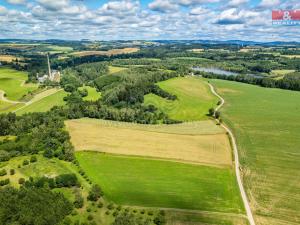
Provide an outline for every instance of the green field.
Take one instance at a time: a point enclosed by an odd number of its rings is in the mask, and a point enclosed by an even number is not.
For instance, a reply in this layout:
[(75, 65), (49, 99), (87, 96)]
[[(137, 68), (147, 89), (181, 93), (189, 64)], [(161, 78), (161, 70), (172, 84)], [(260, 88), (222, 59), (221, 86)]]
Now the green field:
[(145, 104), (152, 104), (154, 105), (170, 116), (170, 118), (183, 121), (191, 121), (202, 120), (207, 119), (207, 115), (209, 108), (214, 107), (218, 100), (210, 91), (209, 87), (202, 79), (194, 77), (182, 77), (178, 78), (174, 78), (157, 84), (164, 90), (172, 94), (176, 95), (178, 99), (174, 101), (168, 100), (165, 99), (153, 94), (149, 94), (145, 96)]
[(20, 115), (25, 113), (34, 112), (45, 112), (49, 110), (54, 106), (60, 106), (65, 104), (64, 100), (63, 99), (67, 94), (65, 91), (61, 90), (53, 94), (39, 100), (21, 109), (16, 111), (17, 115)]
[(236, 184), (235, 175), (231, 169), (222, 169), (205, 166), (192, 165), (167, 161), (155, 160), (137, 157), (131, 157), (121, 156), (91, 152), (77, 152), (76, 156), (80, 164), (92, 181), (101, 185), (108, 199), (112, 200), (118, 204), (173, 208), (202, 210), (211, 211), (242, 213), (243, 208), (238, 188)]
[(27, 73), (20, 71), (19, 71), (5, 67), (0, 67), (0, 90), (4, 91), (6, 93), (6, 97), (11, 100), (18, 100), (20, 99), (30, 91), (36, 90), (38, 86), (35, 84), (24, 84), (27, 79)]
[(83, 96), (83, 100), (88, 101), (95, 101), (99, 99), (100, 97), (101, 99), (101, 93), (99, 92), (97, 92), (96, 88), (94, 88), (89, 86), (86, 86), (79, 88), (80, 90), (85, 89), (88, 91), (88, 96), (84, 97)]
[(219, 80), (212, 80), (211, 83), (217, 87), (217, 91), (225, 98), (225, 106), (222, 110), (222, 117), (227, 124), (232, 128), (237, 139), (245, 185), (255, 217), (257, 224), (300, 224), (300, 155), (299, 151), (300, 147), (300, 92), (275, 89), (269, 89), (251, 85)]
[(127, 69), (128, 68), (113, 66), (109, 66), (109, 74), (117, 73), (123, 71)]
[(11, 112), (25, 105), (24, 103), (11, 103), (3, 101), (0, 100), (0, 113), (6, 113)]

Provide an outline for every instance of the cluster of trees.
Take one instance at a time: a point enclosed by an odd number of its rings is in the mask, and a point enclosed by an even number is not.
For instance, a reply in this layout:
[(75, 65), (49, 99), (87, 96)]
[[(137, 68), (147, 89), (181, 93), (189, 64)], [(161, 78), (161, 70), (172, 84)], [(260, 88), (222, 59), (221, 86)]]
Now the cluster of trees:
[(291, 90), (300, 91), (300, 74), (298, 73), (286, 75), (283, 79), (277, 80), (270, 78), (261, 78), (252, 76), (242, 75), (234, 76), (220, 75), (208, 73), (203, 73), (202, 76), (206, 78), (216, 79), (220, 79), (234, 81), (251, 84), (258, 85), (263, 87), (272, 88), (277, 88)]
[(0, 190), (0, 224), (14, 224), (33, 225), (31, 224), (40, 225), (52, 225), (59, 224), (65, 217), (71, 213), (73, 209), (73, 205), (60, 193), (55, 193), (48, 189), (44, 188), (28, 187), (30, 188), (21, 187), (20, 189), (16, 189), (11, 187), (6, 187), (1, 189)]
[[(121, 121), (154, 124), (162, 122), (165, 123), (173, 123), (179, 121), (174, 121), (168, 118), (168, 116), (153, 106), (143, 106), (144, 95), (152, 92), (170, 100), (175, 100), (176, 96), (169, 94), (158, 87), (155, 83), (167, 79), (178, 76), (178, 73), (146, 68), (134, 68), (123, 71), (119, 74), (111, 75), (101, 75), (88, 82), (92, 85), (96, 87), (98, 91), (102, 91), (102, 98), (94, 102), (90, 101), (83, 101), (82, 97), (84, 97), (86, 93), (77, 89), (82, 85), (82, 81), (79, 77), (77, 73), (72, 73), (71, 70), (67, 70), (60, 84), (71, 94), (64, 99), (67, 103), (67, 107), (56, 107), (52, 110), (66, 118), (73, 119), (84, 117), (98, 118)], [(93, 67), (101, 67), (102, 63), (92, 63)]]
[(80, 184), (76, 175), (72, 173), (69, 174), (61, 174), (57, 176), (52, 178), (48, 177), (41, 177), (33, 179), (31, 176), (29, 180), (28, 180), (23, 183), (24, 187), (29, 188), (33, 187), (40, 188), (46, 188), (46, 187), (51, 189), (55, 188), (68, 187), (78, 186), (79, 188)]
[(13, 135), (17, 138), (11, 140), (7, 139), (0, 142), (0, 161), (6, 161), (15, 156), (26, 154), (35, 154), (42, 151), (45, 157), (57, 157), (62, 160), (71, 161), (74, 159), (74, 149), (70, 141), (70, 137), (68, 133), (64, 128), (64, 118), (54, 111), (43, 113), (34, 113), (17, 116), (13, 113), (3, 114), (0, 115), (0, 127), (1, 125), (0, 135)]

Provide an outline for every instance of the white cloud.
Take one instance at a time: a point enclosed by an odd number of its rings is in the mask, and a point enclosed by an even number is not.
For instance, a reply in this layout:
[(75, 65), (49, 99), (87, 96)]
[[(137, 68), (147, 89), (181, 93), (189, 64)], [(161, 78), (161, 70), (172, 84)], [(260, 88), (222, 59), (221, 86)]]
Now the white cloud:
[(260, 7), (265, 8), (277, 6), (280, 4), (280, 0), (262, 0), (259, 5)]
[(21, 5), (26, 3), (26, 0), (7, 0), (8, 3), (15, 5)]
[(40, 5), (49, 10), (55, 11), (59, 10), (64, 7), (67, 7), (69, 4), (69, 0), (37, 0), (38, 3), (40, 3)]
[(4, 15), (7, 11), (7, 9), (3, 6), (0, 5), (0, 15)]
[(220, 2), (220, 0), (175, 0), (173, 1), (181, 5), (187, 6), (199, 4), (214, 3)]
[(243, 5), (249, 2), (249, 0), (231, 0), (228, 4), (229, 6), (236, 7)]
[(200, 6), (198, 7), (192, 8), (190, 12), (191, 15), (200, 15), (205, 14), (209, 12), (209, 10)]
[(168, 0), (156, 0), (152, 2), (147, 6), (152, 10), (154, 11), (165, 12), (169, 12), (178, 10), (178, 5), (177, 5), (173, 3)]

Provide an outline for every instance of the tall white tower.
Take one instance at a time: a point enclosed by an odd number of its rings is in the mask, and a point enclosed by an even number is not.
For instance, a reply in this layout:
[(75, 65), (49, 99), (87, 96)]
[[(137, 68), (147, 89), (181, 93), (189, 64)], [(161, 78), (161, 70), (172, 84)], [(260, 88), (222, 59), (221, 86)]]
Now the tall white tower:
[(49, 57), (49, 53), (47, 53), (47, 59), (48, 67), (48, 71), (49, 79), (52, 80), (52, 76), (50, 62)]

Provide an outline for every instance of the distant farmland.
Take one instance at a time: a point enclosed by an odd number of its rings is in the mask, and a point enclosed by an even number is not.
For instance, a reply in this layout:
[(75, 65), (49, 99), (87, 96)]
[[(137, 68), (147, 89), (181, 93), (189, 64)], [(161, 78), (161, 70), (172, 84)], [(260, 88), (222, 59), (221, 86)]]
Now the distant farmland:
[(300, 140), (299, 136), (300, 132), (300, 93), (296, 91), (291, 91), (267, 88), (233, 82), (218, 80), (211, 80), (225, 100), (225, 105), (222, 111), (222, 117), (227, 124), (232, 128), (236, 137), (240, 153), (240, 160), (242, 167), (243, 180), (247, 191), (257, 224), (264, 225), (300, 224), (300, 163), (300, 156), (299, 152), (300, 146)]
[(81, 57), (83, 56), (100, 55), (105, 55), (109, 56), (113, 55), (126, 54), (133, 53), (139, 51), (139, 48), (125, 48), (123, 49), (114, 49), (106, 51), (86, 51), (74, 52), (70, 54), (72, 55)]

